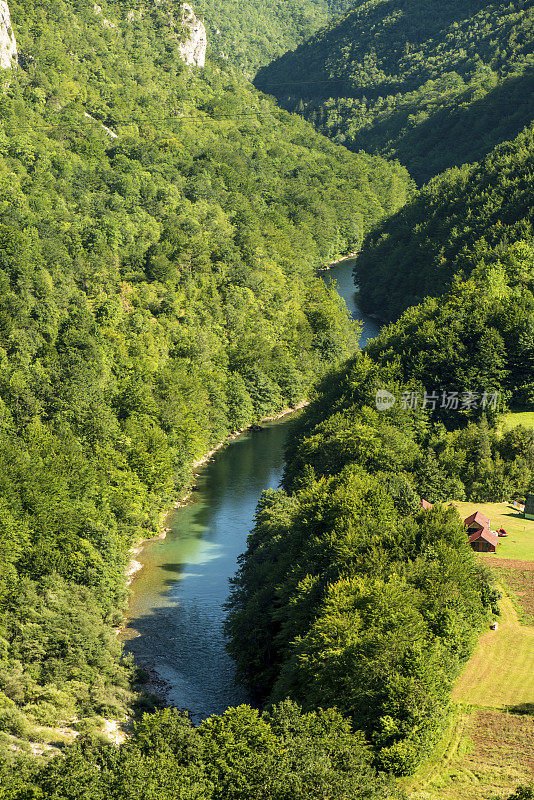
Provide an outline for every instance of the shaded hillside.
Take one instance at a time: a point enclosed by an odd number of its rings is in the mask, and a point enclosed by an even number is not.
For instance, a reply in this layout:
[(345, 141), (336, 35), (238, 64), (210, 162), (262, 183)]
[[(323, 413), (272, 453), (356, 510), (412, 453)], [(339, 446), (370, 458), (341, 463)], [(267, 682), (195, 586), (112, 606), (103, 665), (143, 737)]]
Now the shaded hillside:
[(484, 157), (497, 143), (514, 136), (533, 118), (532, 83), (534, 11), (530, 0), (492, 4), (479, 0), (463, 0), (454, 4), (435, 1), (423, 4), (418, 0), (374, 0), (357, 7), (298, 48), (257, 73), (256, 86), (275, 95), (288, 109), (297, 110), (333, 139), (355, 150), (362, 149), (400, 159), (420, 184), (445, 169)]
[(534, 130), (531, 125), (512, 142), (500, 144), (483, 162), (447, 172), (427, 185), (400, 211), (377, 228), (367, 239), (355, 267), (355, 278), (360, 288), (361, 308), (388, 320), (394, 319), (405, 309), (428, 296), (438, 296), (443, 293), (457, 274), (469, 275), (482, 258), (489, 262), (497, 262), (506, 253), (508, 245), (523, 239), (531, 243), (533, 217), (532, 190), (534, 175)]
[[(471, 551), (452, 499), (489, 500), (523, 496), (534, 488), (534, 431), (518, 428), (502, 434), (494, 425), (499, 409), (486, 401), (491, 392), (503, 399), (526, 391), (534, 401), (533, 254), (513, 247), (507, 267), (487, 269), (481, 255), (476, 273), (445, 296), (411, 309), (320, 385), (318, 396), (296, 424), (287, 451), (283, 489), (264, 492), (233, 587), (228, 624), (229, 646), (241, 676), (260, 700), (267, 703), (288, 696), (310, 709), (335, 705), (366, 735), (379, 765), (398, 774), (409, 774), (428, 753), (442, 729), (453, 683), (496, 599), (489, 576)], [(393, 402), (384, 409), (377, 401), (384, 389)], [(436, 505), (421, 511), (422, 498)], [(443, 403), (443, 392), (458, 402)]]

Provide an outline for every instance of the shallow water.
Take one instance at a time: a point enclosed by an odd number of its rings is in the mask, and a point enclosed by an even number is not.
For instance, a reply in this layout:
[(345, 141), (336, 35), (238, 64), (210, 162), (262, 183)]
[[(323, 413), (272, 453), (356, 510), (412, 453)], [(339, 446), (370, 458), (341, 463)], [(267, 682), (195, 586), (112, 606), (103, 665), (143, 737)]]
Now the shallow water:
[[(171, 705), (188, 710), (195, 722), (248, 699), (245, 690), (235, 685), (233, 663), (226, 652), (223, 633), (224, 605), (229, 593), (229, 580), (236, 573), (238, 556), (245, 550), (247, 535), (252, 526), (256, 506), (263, 489), (279, 487), (283, 470), (284, 445), (295, 417), (264, 425), (262, 431), (242, 435), (221, 451), (201, 470), (191, 504), (173, 512), (166, 523), (171, 529), (165, 540), (150, 543), (136, 558), (144, 567), (133, 580), (128, 623), (122, 635), (126, 650), (132, 653), (137, 663), (147, 667), (170, 688), (166, 698)], [(336, 279), (338, 289), (354, 318), (361, 318), (355, 302), (351, 260), (346, 260), (324, 275), (326, 280)], [(364, 320), (362, 343), (379, 331), (378, 323), (368, 318)]]

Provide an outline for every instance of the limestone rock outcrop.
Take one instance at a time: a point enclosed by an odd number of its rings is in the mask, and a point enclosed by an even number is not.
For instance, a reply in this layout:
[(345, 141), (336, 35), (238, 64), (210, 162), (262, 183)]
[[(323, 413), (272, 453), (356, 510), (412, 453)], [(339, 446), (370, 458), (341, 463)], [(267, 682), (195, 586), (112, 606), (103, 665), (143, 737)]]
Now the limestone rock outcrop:
[(17, 47), (15, 37), (11, 25), (10, 11), (6, 0), (0, 0), (0, 69), (6, 69), (11, 68), (17, 64)]
[[(106, 18), (102, 16), (102, 23), (103, 27), (112, 28), (116, 28), (117, 26), (116, 24), (111, 22)], [(100, 16), (102, 15), (102, 9), (100, 5), (94, 4), (93, 8), (95, 15)]]
[(199, 67), (204, 67), (206, 58), (207, 40), (206, 30), (204, 24), (197, 18), (193, 9), (190, 5), (184, 4), (182, 10), (182, 38), (183, 40), (179, 46), (181, 57), (186, 64)]

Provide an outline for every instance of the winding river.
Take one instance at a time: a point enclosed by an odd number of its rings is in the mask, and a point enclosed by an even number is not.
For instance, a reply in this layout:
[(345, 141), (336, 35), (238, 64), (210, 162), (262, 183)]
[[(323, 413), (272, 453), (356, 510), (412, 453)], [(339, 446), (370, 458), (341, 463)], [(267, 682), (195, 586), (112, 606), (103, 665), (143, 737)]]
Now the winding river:
[[(245, 690), (235, 685), (233, 664), (226, 652), (223, 632), (224, 606), (229, 590), (229, 579), (235, 574), (238, 556), (244, 551), (247, 533), (251, 529), (256, 505), (263, 489), (278, 487), (283, 473), (284, 444), (293, 423), (293, 417), (267, 424), (261, 432), (243, 434), (222, 450), (201, 470), (192, 502), (175, 512), (167, 519), (170, 531), (165, 539), (152, 542), (136, 557), (143, 567), (133, 581), (127, 624), (122, 634), (126, 650), (132, 653), (137, 663), (146, 667), (167, 689), (166, 699), (169, 704), (189, 711), (193, 720), (198, 721), (248, 699)], [(364, 323), (361, 340), (362, 345), (379, 331), (377, 323), (361, 314), (356, 305), (352, 275), (353, 259), (343, 259), (324, 275), (326, 281), (334, 279), (351, 315)]]

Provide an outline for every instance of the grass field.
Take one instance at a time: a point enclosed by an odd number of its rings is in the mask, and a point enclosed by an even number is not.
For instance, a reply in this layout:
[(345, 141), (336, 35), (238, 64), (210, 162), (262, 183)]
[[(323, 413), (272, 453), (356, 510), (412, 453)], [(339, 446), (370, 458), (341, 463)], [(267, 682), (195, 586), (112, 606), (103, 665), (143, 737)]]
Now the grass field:
[(507, 430), (518, 425), (521, 425), (528, 428), (534, 428), (534, 412), (519, 412), (517, 413), (512, 413), (504, 415), (502, 419), (502, 430)]
[(534, 627), (521, 625), (511, 599), (505, 596), (500, 601), (501, 613), (498, 630), (485, 633), (480, 637), (476, 650), (467, 663), (454, 688), (452, 695), (455, 701), (488, 708), (513, 708), (530, 704), (534, 707)]
[(513, 595), (520, 614), (521, 624), (534, 626), (534, 562), (530, 562), (497, 558), (493, 556), (491, 560), (491, 567), (498, 577), (499, 583), (503, 584), (509, 593)]
[(514, 605), (509, 597), (503, 596), (500, 601), (501, 615), (497, 632), (488, 630), (480, 639), (475, 652), (457, 681), (453, 693), (454, 705), (448, 729), (425, 764), (403, 784), (410, 800), (494, 800), (508, 797), (517, 786), (534, 782), (534, 628), (520, 625)]
[(404, 786), (410, 800), (495, 800), (508, 798), (517, 785), (534, 783), (534, 625), (527, 624), (534, 622), (534, 522), (524, 520), (516, 510), (506, 504), (455, 503), (463, 519), (478, 509), (490, 518), (492, 529), (505, 528), (510, 535), (501, 541), (496, 555), (478, 554), (489, 565), (508, 590), (512, 590), (526, 625), (520, 623), (516, 607), (510, 596), (504, 594), (500, 601), (501, 613), (496, 631), (487, 630), (481, 637), (474, 653), (456, 683), (453, 693), (453, 710), (449, 727), (428, 760), (412, 778), (406, 779)]
[[(514, 559), (525, 561), (534, 561), (534, 521), (525, 520), (521, 514), (511, 506), (505, 503), (477, 503), (455, 502), (454, 504), (458, 509), (462, 520), (471, 514), (478, 510), (487, 516), (490, 520), (492, 530), (497, 530), (502, 527), (510, 534), (507, 538), (501, 538), (496, 554), (499, 558)], [(484, 557), (490, 560), (495, 556), (488, 555)]]
[(410, 800), (494, 800), (498, 798), (508, 798), (511, 792), (520, 784), (529, 784), (534, 778), (534, 717), (491, 710), (469, 710), (458, 708), (445, 735), (426, 765), (412, 778), (406, 780), (405, 785)]
[(510, 598), (504, 595), (500, 600), (501, 613), (498, 630), (494, 631), (489, 630), (481, 636), (475, 652), (457, 681), (453, 691), (453, 700), (485, 708), (512, 708), (532, 704), (534, 710), (534, 627), (521, 626), (516, 610)]

